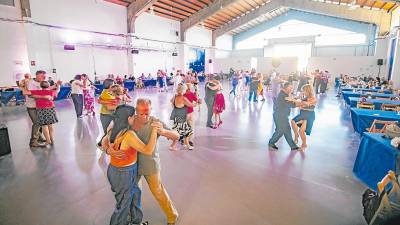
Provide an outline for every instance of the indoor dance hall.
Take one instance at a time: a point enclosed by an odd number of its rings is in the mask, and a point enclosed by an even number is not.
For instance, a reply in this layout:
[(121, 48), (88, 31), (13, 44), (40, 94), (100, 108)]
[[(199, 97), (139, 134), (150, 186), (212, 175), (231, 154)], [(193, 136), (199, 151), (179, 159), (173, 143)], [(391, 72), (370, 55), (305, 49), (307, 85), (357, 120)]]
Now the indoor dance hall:
[(0, 0), (0, 181), (0, 225), (263, 225), (400, 225), (400, 1), (387, 0)]

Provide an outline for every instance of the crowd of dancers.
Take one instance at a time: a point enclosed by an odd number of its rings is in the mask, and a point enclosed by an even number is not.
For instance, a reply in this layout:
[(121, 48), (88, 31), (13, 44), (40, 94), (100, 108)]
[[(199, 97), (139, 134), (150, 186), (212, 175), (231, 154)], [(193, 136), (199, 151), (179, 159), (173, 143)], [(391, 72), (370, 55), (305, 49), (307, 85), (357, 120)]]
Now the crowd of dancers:
[[(143, 221), (143, 214), (141, 210), (141, 191), (137, 184), (143, 176), (147, 182), (149, 188), (166, 216), (168, 225), (176, 224), (179, 214), (161, 181), (159, 151), (157, 143), (159, 137), (165, 137), (172, 142), (168, 148), (172, 151), (179, 150), (178, 145), (187, 150), (194, 150), (195, 114), (196, 106), (200, 112), (200, 106), (204, 100), (207, 110), (206, 128), (215, 129), (223, 125), (222, 114), (225, 109), (225, 98), (223, 92), (222, 77), (217, 75), (209, 75), (204, 85), (205, 97), (201, 97), (199, 91), (199, 79), (197, 73), (191, 72), (183, 74), (179, 71), (172, 78), (171, 116), (172, 126), (169, 127), (159, 119), (151, 115), (152, 103), (148, 98), (138, 98), (134, 108), (131, 103), (132, 98), (122, 84), (109, 77), (103, 81), (103, 90), (98, 98), (100, 109), (99, 117), (104, 132), (97, 146), (110, 156), (110, 161), (107, 172), (107, 177), (115, 195), (116, 205), (109, 224), (149, 224)], [(248, 91), (248, 102), (266, 101), (266, 91), (271, 91), (274, 104), (273, 119), (275, 123), (275, 131), (269, 141), (270, 150), (278, 150), (276, 143), (283, 135), (293, 151), (307, 149), (307, 135), (310, 135), (315, 117), (314, 109), (317, 103), (316, 93), (311, 82), (314, 77), (303, 74), (297, 77), (293, 75), (285, 76), (273, 72), (267, 77), (255, 72), (232, 71), (228, 77), (231, 81), (231, 88), (229, 95), (236, 97)], [(27, 73), (20, 86), (26, 96), (26, 106), (33, 125), (30, 143), (30, 147), (43, 147), (54, 145), (53, 124), (58, 122), (54, 102), (62, 82), (56, 81), (52, 85), (46, 79), (45, 71), (38, 71), (34, 80)], [(70, 81), (71, 89), (71, 96), (77, 118), (96, 115), (94, 108), (95, 99), (94, 95), (95, 87), (86, 74), (77, 75)], [(166, 82), (166, 74), (160, 70), (156, 73), (159, 78), (159, 91), (171, 91)], [(300, 108), (298, 115), (289, 120), (290, 109), (296, 107)], [(297, 146), (300, 138), (301, 146)]]

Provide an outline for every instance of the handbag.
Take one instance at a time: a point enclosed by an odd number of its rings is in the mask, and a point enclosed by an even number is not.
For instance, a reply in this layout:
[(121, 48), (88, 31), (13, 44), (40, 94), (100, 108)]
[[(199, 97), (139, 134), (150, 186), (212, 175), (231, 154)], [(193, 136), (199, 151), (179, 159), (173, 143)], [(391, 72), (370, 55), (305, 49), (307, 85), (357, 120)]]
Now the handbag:
[[(385, 224), (388, 222), (394, 222), (400, 220), (400, 188), (398, 179), (393, 171), (389, 171), (387, 175), (378, 184), (378, 192), (375, 192), (369, 189), (365, 191), (362, 197), (362, 202), (364, 210), (363, 214), (366, 221), (369, 225), (378, 225)], [(387, 188), (388, 184), (391, 184), (391, 188)]]

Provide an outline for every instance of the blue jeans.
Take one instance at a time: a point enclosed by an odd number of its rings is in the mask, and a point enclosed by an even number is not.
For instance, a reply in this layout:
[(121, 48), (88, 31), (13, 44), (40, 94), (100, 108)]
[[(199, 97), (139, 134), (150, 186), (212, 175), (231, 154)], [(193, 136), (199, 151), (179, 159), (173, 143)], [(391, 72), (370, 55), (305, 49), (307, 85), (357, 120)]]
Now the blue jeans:
[(251, 101), (253, 97), (253, 103), (254, 102), (258, 101), (257, 100), (257, 97), (256, 90), (250, 89), (249, 94), (248, 102), (249, 101)]
[(137, 180), (137, 163), (134, 164), (130, 166), (124, 167), (115, 167), (110, 164), (108, 168), (107, 175), (111, 188), (115, 195), (116, 205), (110, 221), (110, 225), (127, 225), (131, 222), (132, 223), (137, 224), (141, 223), (143, 216), (140, 206), (140, 202), (134, 201), (134, 196), (140, 196), (141, 191), (137, 185), (136, 178)]
[(236, 95), (236, 90), (237, 84), (232, 84), (232, 90), (230, 92), (231, 95), (233, 93), (235, 97)]

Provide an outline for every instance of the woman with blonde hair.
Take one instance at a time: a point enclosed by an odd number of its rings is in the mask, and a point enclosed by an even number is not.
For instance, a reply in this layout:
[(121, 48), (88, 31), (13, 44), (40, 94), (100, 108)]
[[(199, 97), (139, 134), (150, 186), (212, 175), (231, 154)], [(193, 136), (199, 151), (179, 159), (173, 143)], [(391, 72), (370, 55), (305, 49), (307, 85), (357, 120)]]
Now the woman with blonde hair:
[(306, 135), (310, 135), (315, 118), (315, 114), (314, 110), (317, 100), (314, 94), (313, 87), (309, 84), (307, 84), (302, 87), (301, 100), (300, 109), (300, 113), (292, 119), (291, 123), (294, 134), (294, 140), (297, 145), (299, 135), (302, 141), (301, 149), (304, 150), (307, 146), (306, 139)]
[[(194, 146), (189, 144), (192, 139), (193, 135), (193, 127), (189, 123), (187, 119), (188, 111), (187, 113), (187, 108), (196, 106), (196, 102), (190, 102), (184, 95), (186, 91), (186, 86), (182, 84), (178, 84), (175, 96), (170, 100), (173, 106), (173, 110), (169, 119), (173, 120), (173, 125), (172, 129), (178, 132), (180, 136), (180, 140), (183, 140), (184, 146), (189, 150), (193, 150)], [(177, 150), (176, 147), (177, 142), (175, 139), (170, 146), (169, 149), (173, 151)]]

